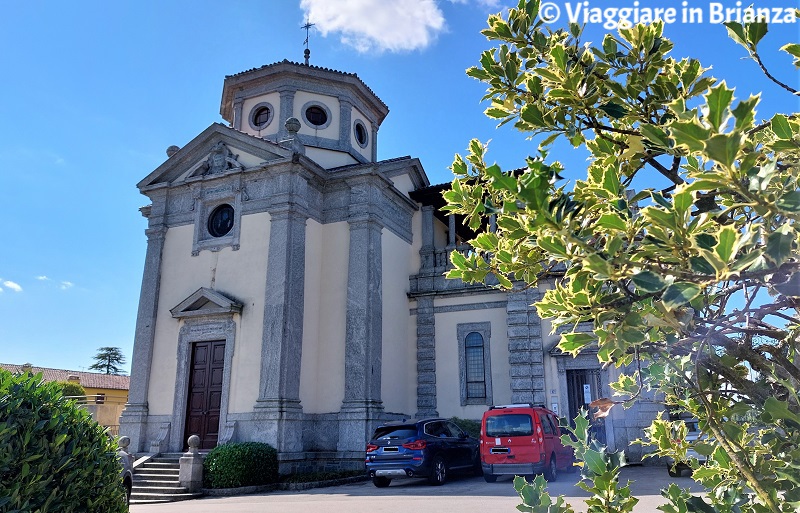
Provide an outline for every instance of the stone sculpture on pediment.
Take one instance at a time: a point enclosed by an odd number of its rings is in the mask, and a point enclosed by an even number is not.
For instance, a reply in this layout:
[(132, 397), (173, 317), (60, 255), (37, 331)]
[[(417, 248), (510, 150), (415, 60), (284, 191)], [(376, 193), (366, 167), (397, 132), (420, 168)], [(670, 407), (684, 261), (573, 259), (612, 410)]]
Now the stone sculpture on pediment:
[(239, 155), (233, 154), (230, 150), (224, 143), (220, 141), (215, 145), (206, 161), (201, 166), (201, 174), (205, 175), (210, 174), (219, 174), (227, 171), (234, 170), (240, 171), (244, 169), (242, 165), (238, 162)]

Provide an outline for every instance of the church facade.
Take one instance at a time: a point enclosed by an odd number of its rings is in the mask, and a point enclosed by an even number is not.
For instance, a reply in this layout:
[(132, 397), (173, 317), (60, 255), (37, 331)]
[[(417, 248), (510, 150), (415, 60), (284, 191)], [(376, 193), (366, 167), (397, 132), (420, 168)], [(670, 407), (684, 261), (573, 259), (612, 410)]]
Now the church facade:
[[(569, 416), (595, 398), (611, 395), (607, 384), (616, 377), (614, 369), (601, 369), (593, 354), (571, 359), (555, 349), (558, 338), (531, 307), (549, 284), (506, 291), (444, 279), (451, 250), (470, 251), (462, 242), (470, 236), (458, 219), (441, 211), (443, 185), (431, 185), (419, 160), (409, 157), (377, 161), (378, 130), (389, 108), (354, 74), (285, 61), (225, 77), (220, 112), (227, 124), (214, 123), (182, 148), (170, 147), (167, 160), (137, 185), (151, 203), (140, 210), (147, 220), (147, 250), (136, 328), (129, 399), (121, 420), (121, 433), (130, 437), (133, 451), (149, 453), (180, 452), (192, 433), (201, 437), (201, 450), (234, 441), (263, 441), (278, 449), (282, 472), (334, 462), (344, 467), (362, 465), (365, 443), (378, 423), (389, 420), (434, 416), (478, 419), (490, 405), (527, 402), (541, 404)], [(614, 412), (594, 429), (610, 446), (636, 452), (627, 445), (657, 413), (659, 405), (645, 402), (633, 410)]]

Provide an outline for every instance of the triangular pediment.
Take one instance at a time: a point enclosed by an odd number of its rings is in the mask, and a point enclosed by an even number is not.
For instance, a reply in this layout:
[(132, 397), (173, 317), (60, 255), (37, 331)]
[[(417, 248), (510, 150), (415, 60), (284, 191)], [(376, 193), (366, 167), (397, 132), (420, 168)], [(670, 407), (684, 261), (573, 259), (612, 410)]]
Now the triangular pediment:
[(246, 134), (218, 123), (214, 123), (182, 148), (178, 149), (162, 164), (136, 185), (142, 191), (150, 188), (180, 184), (202, 176), (246, 171), (260, 168), (269, 163), (291, 159), (292, 151), (266, 140)]
[(171, 313), (174, 318), (179, 318), (240, 313), (242, 309), (242, 304), (234, 300), (227, 297), (219, 292), (208, 288), (202, 287), (196, 291), (176, 306), (170, 310)]

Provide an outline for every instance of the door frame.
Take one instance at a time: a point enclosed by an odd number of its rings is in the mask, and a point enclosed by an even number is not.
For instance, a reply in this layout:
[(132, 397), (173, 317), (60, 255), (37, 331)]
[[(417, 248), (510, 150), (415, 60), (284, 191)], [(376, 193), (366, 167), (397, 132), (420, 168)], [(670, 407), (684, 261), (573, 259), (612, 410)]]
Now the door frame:
[[(609, 374), (608, 369), (603, 369), (597, 358), (596, 348), (594, 351), (588, 350), (574, 357), (565, 354), (553, 355), (556, 359), (559, 385), (559, 405), (560, 409), (559, 416), (569, 417), (567, 370), (584, 371), (594, 371), (599, 373), (600, 383), (600, 396), (610, 397), (611, 393), (609, 385)], [(604, 418), (606, 445), (612, 449), (616, 447), (615, 440), (615, 431), (613, 414)]]
[(229, 396), (231, 379), (231, 369), (234, 347), (236, 324), (230, 314), (221, 319), (217, 316), (186, 318), (180, 329), (177, 347), (177, 365), (169, 446), (171, 451), (181, 451), (185, 444), (185, 427), (189, 388), (189, 368), (191, 364), (192, 346), (195, 342), (225, 341), (222, 393), (221, 397), (219, 434), (222, 434), (227, 421)]

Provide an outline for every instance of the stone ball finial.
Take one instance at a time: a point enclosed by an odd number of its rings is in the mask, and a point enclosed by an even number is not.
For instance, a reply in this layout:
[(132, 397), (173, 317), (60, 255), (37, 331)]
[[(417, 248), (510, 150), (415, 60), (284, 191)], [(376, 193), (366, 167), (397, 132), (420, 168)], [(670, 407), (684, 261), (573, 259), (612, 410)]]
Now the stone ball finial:
[(169, 159), (169, 157), (171, 157), (180, 150), (180, 147), (179, 147), (175, 145), (172, 145), (167, 148), (166, 153)]
[(130, 444), (130, 438), (127, 436), (123, 436), (119, 438), (118, 443), (119, 448), (127, 452), (127, 449)]
[(290, 134), (295, 134), (300, 131), (301, 126), (300, 121), (294, 117), (289, 117), (285, 123), (285, 127)]
[(190, 450), (197, 450), (199, 447), (200, 443), (200, 439), (198, 435), (192, 435), (188, 438), (187, 442)]

